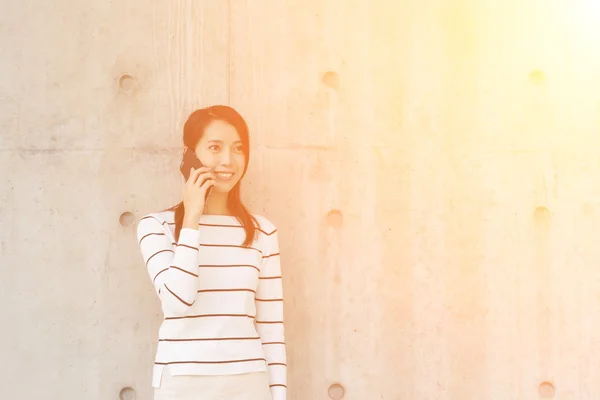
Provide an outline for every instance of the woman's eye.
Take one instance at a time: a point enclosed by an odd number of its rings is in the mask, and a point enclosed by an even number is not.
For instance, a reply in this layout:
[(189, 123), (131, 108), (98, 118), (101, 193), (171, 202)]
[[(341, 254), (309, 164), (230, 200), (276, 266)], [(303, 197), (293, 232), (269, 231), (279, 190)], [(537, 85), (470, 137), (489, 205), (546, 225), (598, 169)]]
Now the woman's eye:
[(243, 146), (240, 145), (240, 146), (235, 147), (235, 151), (238, 152), (243, 152)]
[(217, 145), (212, 145), (208, 148), (213, 151), (217, 151), (221, 148)]

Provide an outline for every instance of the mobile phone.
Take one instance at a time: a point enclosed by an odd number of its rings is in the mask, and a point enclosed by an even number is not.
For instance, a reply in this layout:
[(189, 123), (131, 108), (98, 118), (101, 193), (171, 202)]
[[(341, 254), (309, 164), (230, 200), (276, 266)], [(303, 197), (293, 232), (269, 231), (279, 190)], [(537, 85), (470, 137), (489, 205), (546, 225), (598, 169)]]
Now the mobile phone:
[[(186, 181), (189, 179), (190, 171), (191, 168), (198, 169), (204, 166), (200, 160), (199, 160), (194, 151), (186, 147), (183, 154), (182, 160), (180, 164), (180, 170)], [(206, 193), (206, 199), (209, 196), (213, 188), (214, 187), (210, 187)]]
[(186, 181), (189, 179), (190, 171), (191, 168), (197, 169), (203, 167), (203, 165), (196, 155), (194, 151), (186, 147), (183, 154), (182, 160), (180, 166), (180, 170), (184, 177)]

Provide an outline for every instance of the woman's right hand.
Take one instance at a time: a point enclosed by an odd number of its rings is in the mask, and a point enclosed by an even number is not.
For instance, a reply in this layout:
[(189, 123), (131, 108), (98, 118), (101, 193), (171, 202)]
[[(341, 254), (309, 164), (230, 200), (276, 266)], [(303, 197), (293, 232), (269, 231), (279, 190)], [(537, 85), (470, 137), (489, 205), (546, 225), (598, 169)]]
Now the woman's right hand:
[(199, 218), (203, 213), (205, 205), (207, 191), (215, 184), (215, 177), (212, 173), (210, 168), (202, 167), (197, 169), (191, 168), (190, 176), (184, 186), (183, 201), (185, 209), (185, 217)]

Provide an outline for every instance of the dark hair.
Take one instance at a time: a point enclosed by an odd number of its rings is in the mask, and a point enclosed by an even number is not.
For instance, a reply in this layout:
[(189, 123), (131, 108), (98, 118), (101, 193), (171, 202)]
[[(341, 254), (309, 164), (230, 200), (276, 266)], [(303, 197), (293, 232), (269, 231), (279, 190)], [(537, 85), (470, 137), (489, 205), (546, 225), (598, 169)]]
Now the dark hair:
[[(245, 121), (241, 115), (231, 107), (220, 105), (216, 105), (210, 107), (199, 109), (191, 113), (186, 122), (183, 129), (183, 144), (193, 151), (204, 133), (206, 127), (213, 121), (218, 120), (226, 122), (235, 127), (242, 143), (242, 147), (245, 157), (245, 164), (242, 178), (245, 174), (249, 160), (249, 130)], [(240, 187), (241, 179), (229, 193), (227, 202), (229, 208), (245, 230), (246, 236), (242, 246), (249, 246), (255, 238), (257, 221), (250, 213), (243, 204), (241, 198)], [(182, 227), (185, 210), (183, 201), (167, 210), (175, 211), (175, 237), (177, 241)]]

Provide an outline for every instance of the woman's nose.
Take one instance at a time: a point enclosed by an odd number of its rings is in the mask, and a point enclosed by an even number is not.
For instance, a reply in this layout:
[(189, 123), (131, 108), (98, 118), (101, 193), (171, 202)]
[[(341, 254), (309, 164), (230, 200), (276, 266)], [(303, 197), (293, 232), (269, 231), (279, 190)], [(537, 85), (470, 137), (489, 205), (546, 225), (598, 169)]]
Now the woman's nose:
[(231, 161), (231, 156), (229, 151), (226, 151), (221, 154), (220, 164), (225, 165), (230, 165)]

